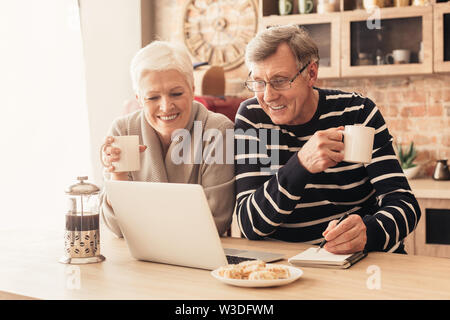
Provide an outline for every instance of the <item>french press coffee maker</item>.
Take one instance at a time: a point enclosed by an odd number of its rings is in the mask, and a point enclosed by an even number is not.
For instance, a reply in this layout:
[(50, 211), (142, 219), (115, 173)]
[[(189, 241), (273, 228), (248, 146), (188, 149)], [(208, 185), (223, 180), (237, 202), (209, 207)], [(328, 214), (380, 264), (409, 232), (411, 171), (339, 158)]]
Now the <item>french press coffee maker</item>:
[(65, 190), (67, 198), (67, 211), (65, 216), (64, 255), (58, 262), (69, 264), (82, 264), (100, 262), (106, 258), (100, 254), (100, 231), (99, 227), (98, 196), (100, 189), (94, 184), (83, 182), (89, 178), (85, 176), (77, 178), (80, 182), (70, 186)]

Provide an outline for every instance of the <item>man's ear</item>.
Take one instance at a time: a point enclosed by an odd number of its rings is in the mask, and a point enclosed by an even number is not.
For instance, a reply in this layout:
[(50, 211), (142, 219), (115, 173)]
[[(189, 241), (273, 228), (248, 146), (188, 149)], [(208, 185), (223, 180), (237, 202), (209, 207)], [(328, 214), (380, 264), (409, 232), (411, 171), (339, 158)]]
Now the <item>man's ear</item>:
[(308, 83), (310, 87), (313, 87), (315, 84), (317, 80), (318, 76), (318, 66), (317, 62), (313, 62), (308, 69), (308, 73), (309, 79)]

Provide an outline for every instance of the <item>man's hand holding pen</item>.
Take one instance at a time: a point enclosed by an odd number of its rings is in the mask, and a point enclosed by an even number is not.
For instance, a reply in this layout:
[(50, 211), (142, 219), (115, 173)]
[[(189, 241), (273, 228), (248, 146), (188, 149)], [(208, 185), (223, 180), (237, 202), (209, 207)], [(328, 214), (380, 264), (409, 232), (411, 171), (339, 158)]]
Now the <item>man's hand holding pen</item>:
[(323, 248), (332, 253), (337, 254), (348, 254), (364, 250), (367, 240), (366, 227), (361, 217), (356, 214), (350, 215), (338, 224), (338, 220), (331, 220), (327, 228), (323, 233), (324, 238), (325, 236), (326, 243)]

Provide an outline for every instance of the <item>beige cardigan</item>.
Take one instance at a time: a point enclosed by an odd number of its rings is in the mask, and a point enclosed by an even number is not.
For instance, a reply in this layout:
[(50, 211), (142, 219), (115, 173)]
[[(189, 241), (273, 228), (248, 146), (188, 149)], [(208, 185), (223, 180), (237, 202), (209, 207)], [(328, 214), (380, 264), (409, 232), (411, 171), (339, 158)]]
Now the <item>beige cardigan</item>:
[[(204, 160), (199, 164), (176, 164), (172, 161), (171, 154), (174, 147), (177, 152), (182, 148), (176, 146), (181, 141), (172, 141), (164, 160), (163, 157), (161, 144), (156, 132), (148, 123), (142, 109), (115, 120), (110, 129), (108, 135), (116, 136), (123, 135), (139, 135), (141, 144), (146, 145), (147, 149), (141, 153), (141, 171), (129, 172), (129, 180), (140, 181), (199, 184), (203, 187), (220, 236), (230, 227), (235, 202), (234, 169), (234, 164), (229, 164), (224, 160), (222, 164), (212, 163), (207, 165)], [(223, 155), (225, 159), (226, 151), (233, 153), (234, 158), (233, 150), (226, 150), (225, 135), (225, 130), (234, 128), (233, 124), (226, 116), (209, 111), (201, 104), (194, 100), (190, 119), (185, 129), (189, 131), (191, 136), (191, 153), (194, 147), (194, 130), (201, 122), (202, 128), (202, 137), (207, 129), (217, 129), (223, 135)], [(107, 227), (119, 237), (123, 237), (119, 226), (112, 207), (106, 202), (107, 192), (103, 191), (100, 196), (100, 214)], [(202, 148), (203, 154), (213, 151), (215, 141), (202, 141)], [(110, 174), (104, 171), (104, 179), (110, 179)], [(201, 121), (196, 122), (194, 127), (194, 121)]]

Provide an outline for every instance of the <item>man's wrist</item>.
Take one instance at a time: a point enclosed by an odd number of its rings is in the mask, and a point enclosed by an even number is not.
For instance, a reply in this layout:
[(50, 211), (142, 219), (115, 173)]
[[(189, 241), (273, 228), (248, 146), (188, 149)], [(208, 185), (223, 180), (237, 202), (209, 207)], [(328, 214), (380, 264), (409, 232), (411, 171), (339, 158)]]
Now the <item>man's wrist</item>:
[(309, 169), (304, 165), (304, 163), (301, 158), (301, 153), (299, 150), (297, 153), (297, 157), (299, 164), (309, 172), (311, 173)]

